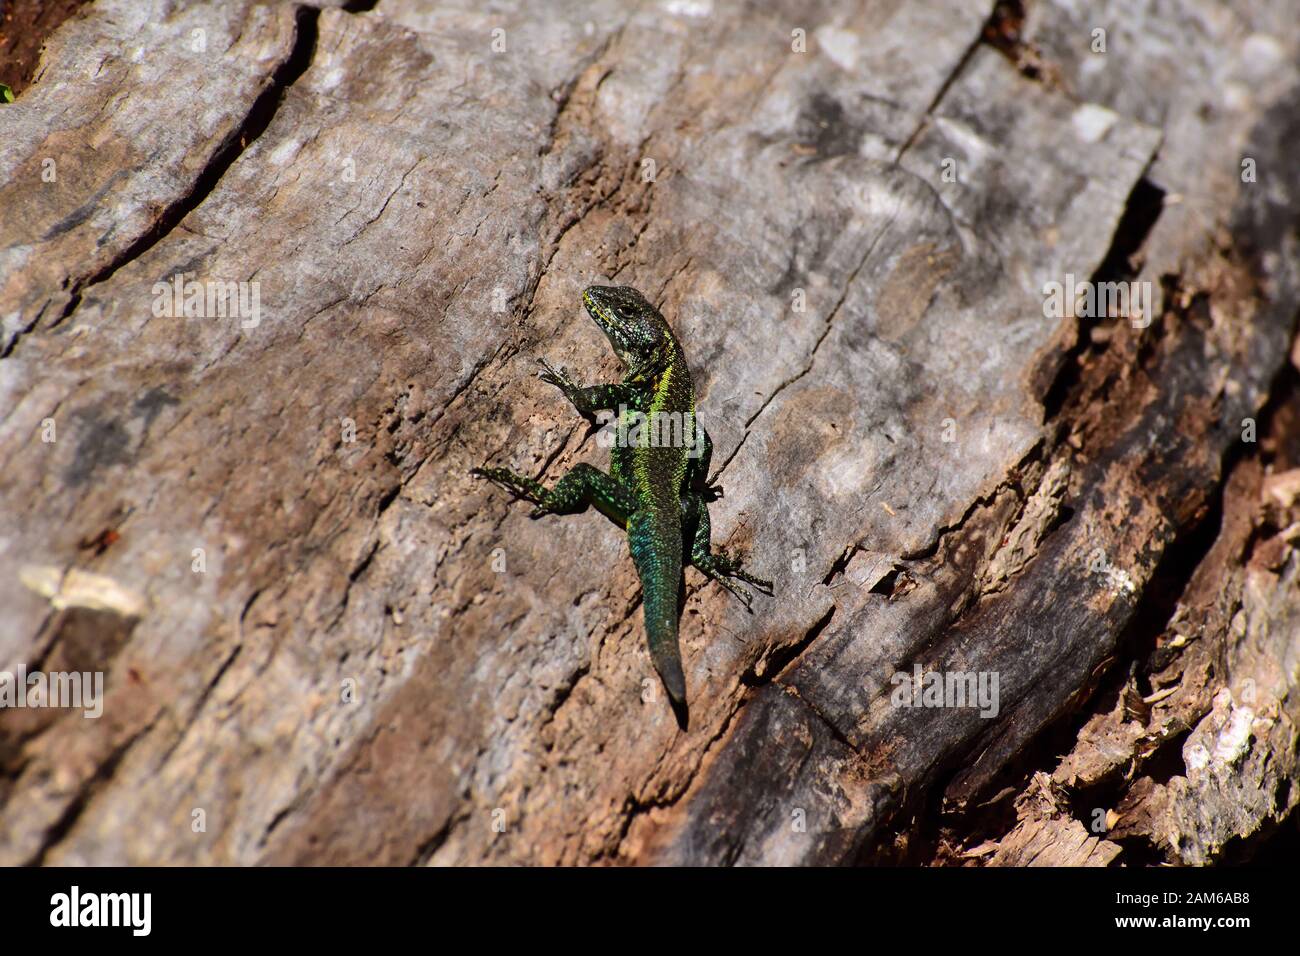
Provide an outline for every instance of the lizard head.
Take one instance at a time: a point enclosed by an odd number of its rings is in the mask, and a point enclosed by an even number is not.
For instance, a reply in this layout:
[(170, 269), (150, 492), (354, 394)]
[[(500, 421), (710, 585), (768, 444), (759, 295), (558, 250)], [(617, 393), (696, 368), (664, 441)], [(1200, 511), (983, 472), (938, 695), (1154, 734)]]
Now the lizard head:
[(606, 335), (619, 358), (630, 367), (634, 367), (651, 356), (670, 333), (665, 318), (635, 289), (628, 286), (591, 286), (583, 291), (583, 302), (590, 316)]

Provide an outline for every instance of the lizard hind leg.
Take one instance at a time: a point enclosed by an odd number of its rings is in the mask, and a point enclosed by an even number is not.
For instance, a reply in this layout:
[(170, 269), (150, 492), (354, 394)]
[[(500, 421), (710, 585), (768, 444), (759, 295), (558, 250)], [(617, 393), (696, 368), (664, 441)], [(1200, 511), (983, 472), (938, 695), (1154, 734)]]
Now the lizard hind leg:
[(731, 557), (724, 552), (711, 550), (711, 526), (706, 503), (698, 496), (690, 505), (695, 521), (695, 532), (690, 553), (690, 563), (709, 578), (719, 583), (744, 603), (747, 609), (752, 607), (752, 594), (732, 579), (746, 582), (768, 596), (774, 592), (772, 582), (752, 575), (742, 569), (742, 561)]

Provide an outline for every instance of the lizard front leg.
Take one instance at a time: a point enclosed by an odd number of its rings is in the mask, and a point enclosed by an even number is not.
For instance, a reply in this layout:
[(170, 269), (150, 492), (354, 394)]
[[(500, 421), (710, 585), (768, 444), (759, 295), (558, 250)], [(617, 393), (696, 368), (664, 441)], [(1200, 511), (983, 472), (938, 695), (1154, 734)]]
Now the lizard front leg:
[(603, 384), (591, 386), (582, 386), (572, 380), (563, 369), (556, 369), (544, 360), (538, 360), (544, 370), (538, 374), (542, 380), (557, 387), (583, 416), (590, 418), (600, 411), (617, 411), (620, 406), (640, 410), (645, 402), (644, 389), (625, 383)]
[(768, 596), (774, 592), (772, 582), (751, 575), (743, 570), (741, 560), (711, 549), (711, 527), (707, 504), (699, 493), (689, 492), (683, 496), (683, 509), (685, 513), (687, 527), (695, 526), (689, 562), (709, 578), (721, 584), (744, 603), (747, 608), (751, 608), (752, 596), (748, 590), (734, 582), (733, 578), (750, 584)]
[(637, 505), (635, 495), (618, 480), (586, 463), (578, 463), (549, 490), (540, 482), (504, 468), (476, 468), (471, 470), (472, 475), (490, 480), (522, 498), (533, 502), (538, 506), (529, 514), (533, 519), (549, 514), (573, 514), (583, 512), (589, 505), (593, 505), (624, 527)]

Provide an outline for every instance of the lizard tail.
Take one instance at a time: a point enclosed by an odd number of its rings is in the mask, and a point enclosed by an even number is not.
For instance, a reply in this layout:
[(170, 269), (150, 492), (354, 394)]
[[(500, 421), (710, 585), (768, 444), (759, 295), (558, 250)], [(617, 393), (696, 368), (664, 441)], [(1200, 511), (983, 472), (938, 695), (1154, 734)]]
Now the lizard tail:
[(685, 680), (678, 643), (676, 620), (676, 607), (674, 602), (671, 617), (665, 618), (656, 616), (648, 602), (645, 609), (648, 644), (653, 664), (673, 702), (679, 706), (685, 706), (686, 692)]
[(683, 706), (686, 700), (686, 688), (678, 641), (678, 604), (682, 567), (680, 522), (676, 523), (648, 512), (640, 512), (629, 519), (629, 548), (642, 583), (645, 628), (650, 656), (668, 694), (676, 705)]

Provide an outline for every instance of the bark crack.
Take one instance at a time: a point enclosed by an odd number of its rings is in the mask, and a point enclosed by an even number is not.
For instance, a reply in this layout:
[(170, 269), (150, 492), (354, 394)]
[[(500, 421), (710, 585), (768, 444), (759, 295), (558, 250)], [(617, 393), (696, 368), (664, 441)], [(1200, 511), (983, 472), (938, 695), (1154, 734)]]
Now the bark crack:
[[(230, 131), (214, 151), (188, 191), (161, 211), (150, 227), (96, 272), (73, 281), (69, 300), (49, 325), (50, 330), (58, 327), (78, 309), (87, 290), (106, 281), (122, 268), (141, 257), (172, 232), (188, 214), (198, 207), (212, 192), (233, 164), (269, 127), (287, 91), (305, 72), (314, 58), (318, 31), (319, 9), (301, 5), (294, 14), (295, 32), (290, 54), (273, 72), (266, 87), (256, 98), (242, 121)], [(31, 332), (41, 320), (40, 314), (31, 324), (18, 330), (0, 355), (1, 360), (11, 355), (20, 339)]]

